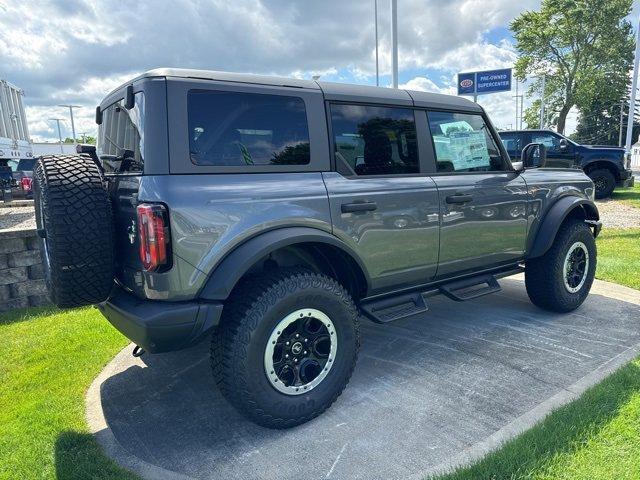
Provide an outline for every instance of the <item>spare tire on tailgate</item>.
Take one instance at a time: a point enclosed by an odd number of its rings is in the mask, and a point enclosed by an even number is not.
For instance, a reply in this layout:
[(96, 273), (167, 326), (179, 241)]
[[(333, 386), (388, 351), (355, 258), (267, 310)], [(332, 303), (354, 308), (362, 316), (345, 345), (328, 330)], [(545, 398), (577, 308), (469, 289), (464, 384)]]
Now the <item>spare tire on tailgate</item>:
[(34, 199), (38, 232), (41, 239), (41, 249), (46, 281), (52, 302), (60, 307), (74, 307), (98, 303), (107, 299), (113, 285), (114, 271), (114, 246), (111, 204), (101, 171), (92, 159), (85, 155), (42, 156), (37, 162), (34, 172)]

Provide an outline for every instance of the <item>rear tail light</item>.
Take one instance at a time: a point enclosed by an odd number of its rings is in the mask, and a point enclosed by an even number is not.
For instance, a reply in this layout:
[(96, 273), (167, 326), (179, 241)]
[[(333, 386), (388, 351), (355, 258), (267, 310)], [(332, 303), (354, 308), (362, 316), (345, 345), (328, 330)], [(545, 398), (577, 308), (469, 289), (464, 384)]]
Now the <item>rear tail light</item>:
[(32, 188), (32, 178), (27, 177), (23, 177), (21, 180), (21, 185), (23, 190), (26, 191), (30, 191)]
[(168, 265), (169, 260), (168, 253), (168, 245), (170, 237), (167, 219), (167, 212), (165, 206), (154, 204), (142, 204), (137, 206), (138, 228), (140, 246), (139, 250), (140, 258), (146, 271), (156, 271)]

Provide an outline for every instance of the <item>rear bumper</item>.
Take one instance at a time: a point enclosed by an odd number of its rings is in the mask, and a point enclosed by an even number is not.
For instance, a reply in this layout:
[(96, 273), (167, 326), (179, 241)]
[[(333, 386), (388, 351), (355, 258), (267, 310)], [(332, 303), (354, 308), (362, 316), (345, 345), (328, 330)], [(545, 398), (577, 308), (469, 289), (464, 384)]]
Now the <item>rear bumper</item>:
[(194, 344), (219, 324), (223, 306), (222, 303), (206, 302), (166, 302), (140, 299), (117, 286), (108, 300), (97, 306), (110, 323), (132, 341), (150, 353), (157, 353), (178, 350)]

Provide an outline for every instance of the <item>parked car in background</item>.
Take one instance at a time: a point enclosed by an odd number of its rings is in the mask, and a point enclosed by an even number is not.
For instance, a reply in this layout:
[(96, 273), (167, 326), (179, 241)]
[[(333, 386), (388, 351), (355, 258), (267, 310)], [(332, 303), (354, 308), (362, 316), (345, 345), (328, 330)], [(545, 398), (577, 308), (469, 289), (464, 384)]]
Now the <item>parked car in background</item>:
[(594, 182), (596, 191), (595, 195), (598, 199), (609, 197), (616, 187), (628, 187), (634, 185), (634, 177), (629, 165), (625, 162), (625, 152), (624, 148), (612, 146), (581, 145), (566, 137), (551, 130), (519, 130), (515, 131), (504, 131), (498, 132), (512, 160), (519, 161), (523, 147), (531, 143), (538, 143), (547, 146), (547, 167), (555, 167), (564, 168), (574, 166), (582, 169)]
[(15, 182), (14, 192), (13, 195), (20, 198), (33, 198), (32, 184), (33, 178), (33, 172), (36, 158), (25, 158), (18, 161), (13, 161), (8, 162), (12, 170), (12, 175)]
[[(3, 192), (10, 188), (13, 197), (26, 198), (32, 197), (31, 182), (33, 168), (35, 161), (29, 136), (25, 110), (22, 100), (23, 91), (17, 87), (3, 80), (0, 80), (0, 167), (4, 167), (2, 171)], [(3, 195), (4, 199), (9, 200), (8, 195)]]

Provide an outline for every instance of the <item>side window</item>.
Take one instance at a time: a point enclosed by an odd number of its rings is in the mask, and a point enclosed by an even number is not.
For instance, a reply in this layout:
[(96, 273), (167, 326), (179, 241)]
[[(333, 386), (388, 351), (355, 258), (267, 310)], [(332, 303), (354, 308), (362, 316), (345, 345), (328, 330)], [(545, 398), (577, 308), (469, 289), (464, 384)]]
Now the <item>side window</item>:
[(336, 161), (345, 163), (358, 175), (383, 175), (419, 173), (419, 165), (415, 122), (413, 109), (341, 104), (331, 104), (331, 118), (335, 149)]
[(429, 124), (436, 155), (437, 165), (437, 172), (466, 172), (499, 171), (506, 170), (506, 166), (499, 149), (490, 133), (484, 120), (481, 115), (449, 112), (433, 112), (428, 112)]
[(134, 106), (130, 111), (124, 107), (123, 101), (116, 102), (103, 110), (103, 120), (98, 130), (97, 153), (106, 171), (129, 172), (136, 172), (143, 171), (144, 157), (144, 114), (145, 108), (144, 95), (141, 91), (134, 96), (135, 101)]
[(560, 138), (554, 135), (549, 133), (540, 132), (538, 133), (532, 133), (532, 143), (540, 143), (546, 146), (548, 153), (560, 153)]
[(499, 133), (500, 136), (505, 148), (510, 155), (520, 156), (523, 147), (522, 142), (522, 137), (515, 133)]
[(220, 166), (291, 165), (307, 165), (310, 161), (310, 145), (306, 111), (304, 101), (298, 97), (225, 91), (204, 91), (197, 90), (188, 92), (188, 123), (191, 161), (197, 165)]

